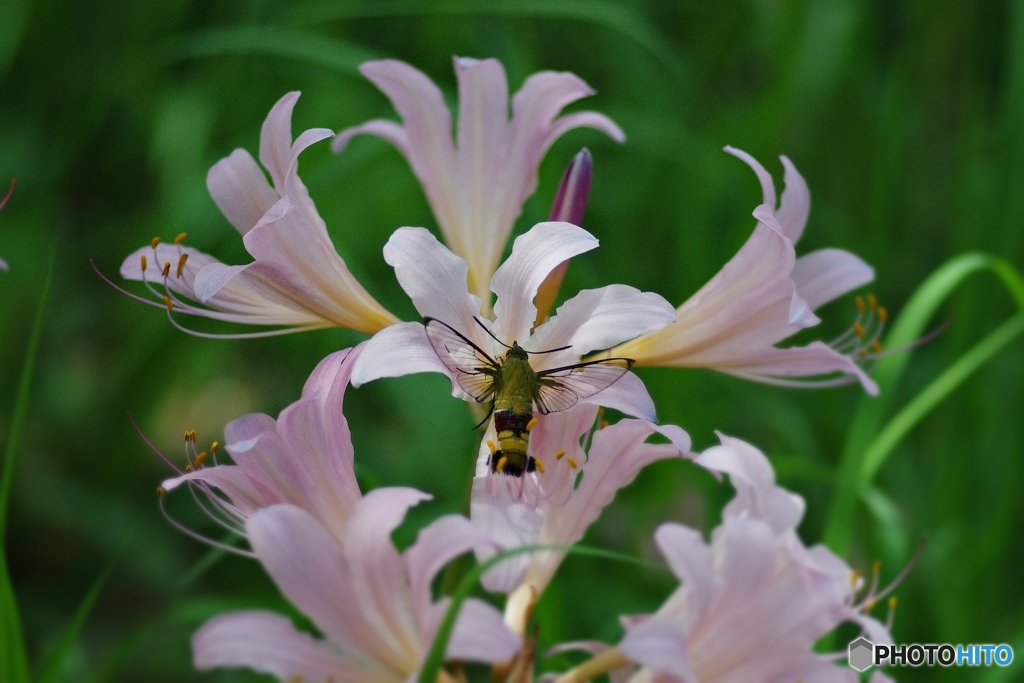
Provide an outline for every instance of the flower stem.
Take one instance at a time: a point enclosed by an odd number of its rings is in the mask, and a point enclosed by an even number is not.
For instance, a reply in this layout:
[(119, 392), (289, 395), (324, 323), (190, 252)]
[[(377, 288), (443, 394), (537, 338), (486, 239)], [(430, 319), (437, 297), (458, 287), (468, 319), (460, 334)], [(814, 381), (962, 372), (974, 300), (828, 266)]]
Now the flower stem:
[(623, 666), (629, 665), (630, 661), (616, 648), (612, 648), (590, 659), (578, 666), (571, 669), (556, 680), (556, 683), (583, 683), (603, 674)]

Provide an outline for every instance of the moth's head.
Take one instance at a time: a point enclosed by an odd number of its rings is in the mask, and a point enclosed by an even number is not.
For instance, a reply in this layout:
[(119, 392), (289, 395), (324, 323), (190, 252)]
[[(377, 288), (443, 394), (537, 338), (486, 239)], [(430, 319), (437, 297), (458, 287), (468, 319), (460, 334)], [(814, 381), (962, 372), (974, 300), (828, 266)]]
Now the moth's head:
[(528, 354), (526, 350), (519, 346), (517, 342), (514, 342), (506, 355), (506, 359), (510, 359), (514, 358), (518, 360), (528, 361)]

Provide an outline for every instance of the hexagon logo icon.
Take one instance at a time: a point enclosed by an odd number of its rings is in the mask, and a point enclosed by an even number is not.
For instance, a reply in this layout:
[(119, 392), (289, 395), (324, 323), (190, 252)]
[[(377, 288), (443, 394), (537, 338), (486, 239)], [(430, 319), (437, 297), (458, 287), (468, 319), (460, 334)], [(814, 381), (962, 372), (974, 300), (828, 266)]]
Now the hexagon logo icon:
[(848, 661), (850, 666), (854, 669), (862, 672), (872, 666), (873, 654), (873, 644), (865, 638), (861, 637), (849, 644)]

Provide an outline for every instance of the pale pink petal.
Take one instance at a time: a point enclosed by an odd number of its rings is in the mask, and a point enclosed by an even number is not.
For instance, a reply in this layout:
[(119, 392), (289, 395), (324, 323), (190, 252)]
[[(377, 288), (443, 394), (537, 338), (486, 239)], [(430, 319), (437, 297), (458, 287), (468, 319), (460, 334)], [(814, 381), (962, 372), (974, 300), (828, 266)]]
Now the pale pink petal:
[(777, 205), (777, 198), (773, 179), (770, 173), (752, 156), (744, 151), (729, 146), (725, 146), (724, 151), (744, 161), (755, 173), (761, 186), (763, 196), (761, 204), (767, 205), (773, 213)]
[(878, 670), (875, 670), (872, 674), (871, 678), (869, 679), (869, 683), (895, 683), (895, 680)]
[(595, 93), (582, 79), (572, 73), (545, 71), (530, 76), (512, 99), (512, 119), (509, 127), (507, 147), (509, 154), (506, 171), (510, 195), (503, 223), (511, 225), (519, 215), (522, 204), (535, 190), (537, 181), (537, 169), (546, 151), (555, 140), (570, 129), (581, 126), (589, 126), (603, 131), (618, 142), (624, 141), (624, 135), (612, 121), (603, 115), (586, 112), (556, 119), (560, 111), (568, 104)]
[(874, 279), (874, 269), (852, 253), (843, 250), (830, 248), (814, 251), (797, 259), (792, 274), (797, 290), (797, 294), (807, 302), (811, 309), (816, 309), (820, 306), (854, 289), (870, 282)]
[(217, 488), (229, 498), (233, 507), (243, 516), (253, 515), (257, 510), (277, 503), (288, 502), (274, 486), (265, 486), (258, 475), (252, 476), (242, 467), (224, 464), (210, 467), (204, 467), (162, 482), (161, 486), (167, 493), (188, 481), (198, 481)]
[(265, 272), (270, 272), (277, 287), (299, 306), (339, 326), (371, 334), (398, 321), (395, 317), (374, 300), (355, 278), (335, 250), (323, 222), (301, 184), (292, 187), (296, 193), (285, 197), (244, 237), (245, 246)]
[(641, 379), (632, 372), (627, 372), (611, 385), (590, 397), (579, 402), (598, 405), (617, 410), (629, 416), (636, 417), (651, 423), (656, 421), (656, 412), (654, 403)]
[[(483, 530), (503, 547), (511, 548), (538, 543), (544, 517), (541, 512), (512, 498), (502, 478), (481, 475), (473, 478), (470, 511), (470, 516), (474, 524)], [(484, 574), (480, 583), (489, 591), (507, 593), (518, 587), (530, 562), (531, 553), (526, 552), (508, 557)], [(478, 561), (484, 562), (496, 552), (492, 549), (482, 548), (476, 551)]]
[(785, 189), (782, 195), (779, 209), (776, 212), (776, 216), (786, 236), (795, 244), (799, 241), (806, 224), (810, 209), (810, 193), (805, 181), (790, 160), (785, 156), (779, 156), (785, 169), (784, 174)]
[(359, 125), (348, 128), (336, 135), (331, 146), (333, 153), (342, 153), (351, 139), (357, 135), (366, 134), (377, 136), (389, 142), (394, 146), (408, 159), (412, 153), (410, 147), (407, 131), (400, 125), (392, 121), (379, 119), (369, 121)]
[(673, 620), (652, 618), (631, 628), (619, 643), (619, 650), (632, 661), (660, 672), (667, 673), (689, 683), (697, 683), (698, 679), (695, 675), (685, 646), (686, 634), (682, 626)]
[(380, 635), (369, 633), (361, 605), (366, 599), (353, 584), (349, 562), (339, 544), (315, 519), (302, 509), (291, 505), (276, 505), (259, 511), (249, 518), (246, 528), (250, 543), (261, 563), (287, 599), (314, 622), (319, 630), (332, 642), (349, 643), (351, 647), (370, 648)]
[(331, 680), (356, 680), (360, 672), (350, 666), (330, 648), (307, 634), (298, 632), (287, 618), (269, 612), (249, 611), (224, 614), (207, 621), (192, 637), (193, 663), (198, 670), (207, 670), (220, 667), (247, 667), (263, 673), (271, 674), (282, 680), (300, 679), (309, 683), (319, 683)]
[(220, 160), (210, 168), (207, 177), (207, 187), (215, 203), (230, 223), (244, 236), (280, 198), (249, 152), (243, 149), (236, 149), (228, 156)]
[(471, 262), (473, 275), (479, 277), (481, 269), (492, 272), (504, 248), (508, 233), (499, 228), (505, 224), (511, 229), (512, 220), (497, 222), (503, 204), (521, 205), (524, 198), (510, 201), (507, 193), (515, 193), (518, 184), (494, 182), (507, 172), (506, 166), (514, 163), (515, 148), (506, 146), (506, 129), (508, 125), (508, 87), (504, 68), (497, 59), (479, 60), (455, 57), (454, 64), (458, 85), (457, 180), (461, 213), (458, 235), (450, 238), (454, 248)]
[[(619, 489), (629, 484), (644, 466), (661, 459), (681, 456), (680, 451), (672, 444), (648, 444), (644, 441), (654, 430), (650, 423), (640, 420), (625, 419), (595, 433), (583, 471), (582, 479), (567, 503), (559, 507), (548, 506), (544, 508), (544, 523), (541, 529), (540, 542), (545, 544), (570, 545), (578, 541), (590, 525), (613, 499)], [(526, 579), (540, 592), (550, 579), (565, 553), (557, 551), (542, 551), (535, 554)]]
[[(492, 606), (476, 598), (469, 598), (462, 605), (445, 653), (449, 659), (491, 663), (508, 661), (518, 652), (522, 645), (522, 638), (510, 630), (505, 624), (501, 613)], [(439, 606), (447, 607), (447, 601), (442, 601)]]
[(403, 520), (409, 508), (431, 498), (428, 494), (406, 487), (392, 487), (372, 490), (356, 506), (348, 522), (344, 551), (351, 573), (351, 587), (360, 600), (367, 620), (373, 623), (381, 638), (394, 653), (418, 652), (420, 646), (416, 619), (404, 562), (392, 543), (391, 534)]
[[(426, 336), (424, 325), (417, 323), (398, 323), (379, 332), (371, 338), (355, 367), (352, 378), (352, 384), (357, 387), (372, 380), (385, 377), (394, 377), (423, 372), (436, 372), (449, 375), (447, 367), (441, 362)], [(468, 398), (453, 382), (453, 394), (461, 398)]]
[(480, 315), (480, 300), (468, 291), (467, 280), (468, 266), (465, 260), (454, 254), (445, 247), (428, 231), (422, 228), (403, 227), (395, 231), (384, 248), (384, 260), (395, 269), (397, 279), (421, 315), (438, 319), (472, 339), (476, 339), (480, 331), (473, 317)]
[(344, 525), (361, 495), (355, 476), (351, 435), (343, 410), (344, 397), (353, 367), (365, 344), (333, 353), (322, 360), (313, 371), (304, 386), (301, 399), (282, 411), (276, 426), (291, 454), (292, 459), (302, 464), (313, 486), (302, 501), (293, 501), (309, 511), (337, 536), (340, 541), (344, 541)]
[(0, 271), (7, 272), (9, 272), (9, 266), (5, 260), (1, 259), (0, 260)]
[(409, 578), (413, 603), (421, 628), (428, 626), (428, 618), (432, 601), (431, 582), (438, 571), (456, 557), (479, 547), (486, 546), (495, 547), (496, 543), (481, 529), (466, 518), (458, 515), (447, 515), (436, 520), (421, 531), (414, 545), (407, 549), (403, 554)]
[(802, 518), (805, 508), (804, 499), (775, 485), (775, 474), (767, 458), (758, 449), (738, 439), (719, 434), (722, 445), (709, 448), (697, 458), (696, 463), (711, 470), (727, 474), (737, 493), (723, 511), (722, 515), (763, 520), (778, 534), (795, 529)]
[(772, 346), (802, 328), (793, 319), (796, 290), (790, 276), (796, 257), (790, 240), (761, 220), (754, 232), (736, 255), (712, 279), (677, 310), (677, 320), (660, 331), (614, 348), (612, 354), (638, 359), (641, 364), (683, 367), (709, 367), (717, 369), (727, 366), (737, 357)]
[(867, 394), (874, 396), (879, 393), (878, 386), (850, 357), (841, 354), (822, 342), (816, 341), (804, 347), (793, 347), (782, 349), (771, 347), (752, 353), (745, 357), (740, 356), (734, 357), (729, 365), (717, 368), (721, 371), (757, 381), (773, 383), (776, 378), (814, 376), (840, 372), (860, 382)]
[[(540, 351), (571, 345), (571, 353), (579, 358), (593, 351), (605, 349), (643, 334), (657, 330), (674, 321), (676, 316), (673, 307), (660, 295), (624, 285), (611, 285), (599, 289), (584, 290), (561, 305), (551, 319), (536, 329), (529, 341), (528, 351)], [(538, 370), (554, 365), (542, 356), (536, 365)]]
[(567, 223), (549, 222), (536, 224), (530, 231), (516, 238), (510, 256), (495, 273), (491, 283), (491, 290), (498, 296), (494, 308), (497, 319), (495, 327), (496, 336), (506, 342), (527, 340), (536, 315), (536, 310), (533, 301), (539, 287), (550, 272), (563, 261), (597, 247), (599, 242), (585, 230)]
[(300, 95), (296, 90), (286, 94), (277, 101), (268, 114), (261, 129), (259, 155), (261, 163), (270, 173), (274, 188), (280, 196), (284, 194), (285, 180), (292, 162), (292, 142), (291, 125), (292, 113)]
[(592, 128), (601, 131), (617, 142), (621, 143), (625, 141), (625, 135), (616, 123), (605, 115), (590, 111), (584, 111), (566, 115), (555, 120), (540, 146), (542, 154), (562, 135), (571, 130), (582, 127)]
[(665, 523), (658, 527), (654, 537), (659, 549), (668, 563), (671, 570), (680, 581), (687, 592), (688, 607), (698, 614), (703, 613), (710, 601), (716, 589), (712, 551), (699, 532), (679, 524)]
[[(195, 298), (206, 306), (199, 314), (215, 319), (259, 325), (289, 325), (309, 327), (326, 327), (335, 323), (306, 307), (305, 303), (289, 289), (289, 272), (273, 263), (254, 262), (246, 265), (229, 266), (218, 263), (213, 263), (203, 268), (194, 278)], [(177, 308), (174, 310), (194, 313), (196, 309)]]
[(363, 63), (359, 71), (387, 96), (402, 119), (405, 134), (399, 135), (395, 127), (376, 122), (361, 129), (350, 129), (339, 133), (331, 147), (339, 153), (353, 134), (364, 133), (378, 135), (391, 142), (405, 155), (422, 186), (447, 240), (452, 244), (448, 226), (457, 221), (458, 211), (455, 172), (455, 150), (452, 138), (452, 119), (441, 92), (426, 75), (406, 63), (395, 60), (382, 60)]

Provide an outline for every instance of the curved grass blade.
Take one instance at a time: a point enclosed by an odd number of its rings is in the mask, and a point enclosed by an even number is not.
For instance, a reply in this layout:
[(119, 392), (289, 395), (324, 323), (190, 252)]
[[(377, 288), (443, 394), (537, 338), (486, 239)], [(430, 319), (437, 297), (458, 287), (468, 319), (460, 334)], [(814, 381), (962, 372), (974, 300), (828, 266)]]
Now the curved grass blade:
[[(873, 374), (881, 389), (881, 395), (876, 399), (863, 398), (852, 423), (842, 454), (836, 489), (823, 540), (835, 553), (846, 554), (850, 538), (850, 525), (859, 497), (871, 479), (864, 480), (865, 457), (870, 449), (880, 454), (883, 445), (889, 452), (915, 423), (967, 376), (950, 385), (953, 374), (937, 385), (944, 374), (925, 390), (934, 389), (926, 398), (914, 399), (904, 410), (914, 405), (912, 412), (899, 414), (900, 422), (895, 426), (882, 427), (883, 418), (889, 411), (892, 395), (902, 376), (911, 355), (910, 351), (882, 358)], [(1024, 311), (1024, 279), (1008, 261), (982, 253), (969, 253), (949, 260), (930, 275), (913, 294), (884, 341), (887, 348), (898, 348), (912, 343), (923, 335), (927, 325), (943, 302), (970, 276), (979, 272), (991, 272), (1001, 280), (1020, 309)], [(986, 346), (957, 372), (981, 366), (974, 363), (990, 347)], [(898, 437), (895, 442), (874, 445), (883, 432), (888, 432), (886, 440)], [(877, 470), (877, 466), (872, 466), (871, 475)], [(973, 353), (984, 341), (967, 354)]]
[(451, 602), (439, 626), (433, 642), (417, 679), (418, 683), (436, 683), (444, 660), (444, 655), (461, 606), (474, 590), (481, 576), (489, 569), (505, 559), (521, 553), (542, 550), (553, 550), (599, 557), (653, 568), (666, 569), (664, 565), (658, 564), (620, 553), (582, 546), (570, 546), (541, 544), (518, 547), (499, 552), (484, 562), (477, 565), (465, 575), (451, 596)]
[(106, 567), (87, 592), (61, 637), (41, 668), (35, 683), (58, 683), (63, 672), (62, 666), (103, 587), (113, 571), (117, 563), (137, 531), (141, 526), (139, 522), (125, 537), (120, 546), (110, 559)]
[(32, 380), (41, 340), (45, 308), (51, 286), (55, 260), (55, 252), (51, 252), (23, 364), (7, 441), (2, 473), (0, 477), (0, 673), (5, 683), (26, 683), (29, 679), (27, 659), (15, 594), (9, 576), (4, 548), (7, 513), (19, 449), (27, 415)]
[(920, 420), (965, 380), (1024, 331), (1024, 311), (1004, 323), (966, 353), (934, 380), (900, 411), (885, 427), (866, 450), (863, 456), (859, 480), (861, 487), (868, 485), (893, 449)]
[(333, 38), (295, 29), (274, 26), (250, 25), (205, 31), (175, 38), (172, 42), (161, 45), (155, 52), (155, 67), (160, 68), (177, 62), (201, 58), (231, 55), (261, 54), (307, 62), (346, 74), (359, 76), (358, 65), (365, 61), (383, 58), (381, 53)]
[(437, 0), (430, 2), (419, 0), (376, 0), (372, 2), (340, 3), (336, 2), (302, 6), (291, 15), (293, 23), (297, 25), (344, 19), (429, 15), (433, 16), (444, 15), (511, 16), (525, 18), (536, 17), (580, 21), (607, 27), (627, 37), (650, 53), (680, 81), (690, 81), (683, 62), (674, 52), (654, 25), (630, 6), (605, 0), (592, 0), (586, 3), (567, 0), (506, 0), (498, 2), (480, 2), (476, 0)]

